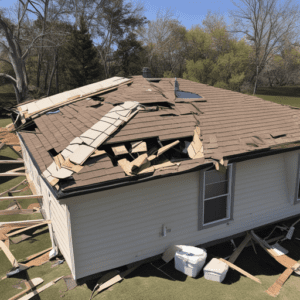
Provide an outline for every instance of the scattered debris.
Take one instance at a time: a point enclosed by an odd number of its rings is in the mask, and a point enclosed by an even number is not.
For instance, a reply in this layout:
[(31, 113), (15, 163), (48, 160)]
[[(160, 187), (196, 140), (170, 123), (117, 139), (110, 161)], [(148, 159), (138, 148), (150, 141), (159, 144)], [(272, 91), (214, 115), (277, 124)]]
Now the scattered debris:
[(261, 281), (257, 278), (240, 268), (235, 265), (234, 264), (230, 262), (225, 260), (225, 259), (220, 258), (219, 260), (225, 263), (231, 268), (237, 271), (256, 282), (261, 284)]
[(25, 281), (26, 288), (25, 290), (10, 298), (7, 300), (16, 300), (23, 295), (28, 292), (33, 288), (39, 285), (45, 281), (41, 278), (38, 277), (28, 281), (29, 282)]
[(279, 294), (281, 289), (283, 285), (287, 280), (293, 272), (294, 270), (290, 268), (287, 268), (280, 276), (276, 281), (266, 292), (271, 296), (275, 297)]
[(173, 245), (169, 247), (168, 247), (164, 253), (163, 252), (162, 258), (166, 263), (170, 262), (173, 258), (174, 259), (176, 252), (183, 249), (184, 245)]
[(35, 296), (36, 295), (40, 293), (49, 287), (53, 285), (62, 278), (64, 277), (62, 276), (52, 281), (40, 288), (36, 290), (35, 290), (19, 299), (20, 300), (28, 300)]

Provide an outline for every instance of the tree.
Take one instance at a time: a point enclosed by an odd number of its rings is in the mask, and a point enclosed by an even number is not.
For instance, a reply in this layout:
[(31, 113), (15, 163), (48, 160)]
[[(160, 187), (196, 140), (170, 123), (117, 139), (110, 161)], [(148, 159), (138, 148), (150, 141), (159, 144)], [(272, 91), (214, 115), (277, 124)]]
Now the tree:
[(147, 27), (142, 29), (139, 33), (147, 51), (148, 63), (153, 77), (161, 77), (165, 76), (182, 77), (184, 69), (185, 59), (186, 41), (185, 37), (186, 33), (186, 28), (180, 24), (180, 22), (176, 19), (171, 11), (167, 9), (166, 13), (158, 12), (155, 20), (150, 22)]
[[(197, 26), (188, 31), (186, 36), (188, 43), (188, 54), (186, 62), (186, 71), (183, 76), (184, 78), (198, 82), (205, 83), (218, 87), (235, 90), (239, 90), (246, 77), (246, 73), (249, 68), (249, 58), (251, 51), (251, 47), (246, 44), (244, 40), (237, 41), (228, 31), (225, 24), (220, 21), (218, 26), (209, 27), (203, 26), (204, 27)], [(209, 15), (206, 19), (210, 19)]]
[[(14, 76), (1, 72), (0, 77), (6, 78), (14, 86), (17, 102), (18, 103), (22, 101), (28, 97), (28, 84), (29, 84), (26, 66), (26, 62), (32, 49), (34, 48), (40, 39), (52, 33), (50, 28), (43, 26), (40, 28), (34, 26), (32, 20), (29, 19), (29, 16), (40, 20), (44, 24), (47, 22), (49, 14), (50, 0), (39, 0), (35, 1), (29, 0), (24, 1), (19, 0), (16, 6), (16, 10), (17, 20), (10, 16), (10, 12), (7, 10), (0, 10), (0, 50), (6, 58), (1, 58), (2, 61), (12, 66), (14, 72)], [(51, 19), (55, 19), (58, 15), (59, 11), (53, 2), (50, 11), (54, 12)], [(61, 6), (65, 1), (59, 1)]]
[(70, 87), (74, 88), (86, 85), (91, 83), (97, 81), (99, 76), (101, 72), (101, 68), (97, 52), (87, 28), (86, 23), (82, 16), (80, 19), (79, 29), (74, 26), (67, 44), (65, 48), (65, 52), (67, 53), (66, 69), (68, 73)]
[(252, 78), (254, 85), (253, 95), (256, 93), (258, 79), (259, 75), (267, 65), (271, 57), (283, 51), (286, 40), (294, 40), (298, 21), (299, 8), (297, 4), (293, 4), (292, 0), (286, 0), (282, 1), (278, 0), (239, 0), (239, 3), (233, 2), (237, 9), (231, 13), (235, 20), (235, 32), (245, 35), (250, 42), (254, 50), (253, 60), (255, 67), (255, 72)]
[(137, 75), (141, 74), (142, 69), (145, 64), (145, 49), (142, 47), (141, 42), (137, 41), (137, 37), (135, 33), (130, 33), (127, 37), (119, 42), (118, 48), (114, 55), (119, 66), (119, 72), (116, 74), (119, 76), (127, 77), (131, 75)]
[(300, 61), (300, 52), (296, 48), (291, 45), (287, 45), (281, 53), (274, 56), (270, 59), (268, 65), (262, 73), (261, 77), (267, 78), (270, 86), (276, 85), (281, 86), (299, 83)]

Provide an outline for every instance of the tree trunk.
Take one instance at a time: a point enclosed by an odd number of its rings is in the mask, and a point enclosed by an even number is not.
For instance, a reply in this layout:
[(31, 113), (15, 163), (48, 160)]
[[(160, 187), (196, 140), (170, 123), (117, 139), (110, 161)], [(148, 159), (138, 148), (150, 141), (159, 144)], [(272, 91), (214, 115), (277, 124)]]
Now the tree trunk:
[(54, 59), (53, 68), (50, 76), (48, 88), (47, 92), (47, 96), (49, 96), (51, 88), (52, 82), (55, 72), (56, 69), (57, 71), (57, 59), (58, 61), (57, 57), (58, 59), (57, 55), (57, 51), (55, 51)]
[(46, 92), (47, 88), (48, 79), (49, 71), (49, 62), (47, 59), (46, 70), (44, 79), (44, 83), (43, 92)]
[(37, 72), (36, 83), (36, 87), (39, 88), (40, 86), (40, 80), (41, 66), (42, 56), (39, 51), (38, 55), (38, 59)]

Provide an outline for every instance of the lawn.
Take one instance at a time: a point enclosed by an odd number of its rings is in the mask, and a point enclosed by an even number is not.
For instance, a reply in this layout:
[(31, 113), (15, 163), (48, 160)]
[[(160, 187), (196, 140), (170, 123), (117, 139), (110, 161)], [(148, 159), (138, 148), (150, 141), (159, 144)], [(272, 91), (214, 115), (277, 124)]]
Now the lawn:
[(271, 101), (279, 104), (288, 105), (295, 107), (300, 107), (300, 87), (296, 86), (292, 86), (290, 87), (272, 87), (274, 88), (267, 87), (263, 88), (259, 88), (256, 96), (265, 100)]
[[(4, 85), (0, 85), (0, 117), (4, 117), (7, 116), (7, 111), (6, 111), (2, 108), (8, 108), (13, 106), (17, 104), (16, 99), (15, 93), (12, 85), (10, 84), (6, 84)], [(1, 127), (2, 127), (1, 123), (0, 126)]]

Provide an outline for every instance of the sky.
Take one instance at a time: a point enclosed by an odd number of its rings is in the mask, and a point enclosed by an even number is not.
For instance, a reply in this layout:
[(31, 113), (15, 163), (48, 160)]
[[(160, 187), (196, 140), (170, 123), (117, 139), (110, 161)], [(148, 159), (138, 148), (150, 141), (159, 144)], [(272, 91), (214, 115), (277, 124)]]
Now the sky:
[[(234, 9), (235, 7), (230, 0), (222, 0), (224, 1), (216, 0), (209, 1), (205, 0), (201, 1), (172, 0), (141, 0), (144, 4), (145, 10), (145, 14), (148, 20), (154, 20), (156, 17), (156, 15), (159, 10), (164, 11), (168, 9), (172, 10), (176, 18), (188, 29), (190, 29), (192, 25), (200, 24), (205, 17), (208, 11), (215, 12), (224, 15), (226, 20), (228, 21), (228, 16), (229, 10)], [(9, 7), (13, 4), (17, 2), (17, 0), (0, 0), (0, 7)]]

